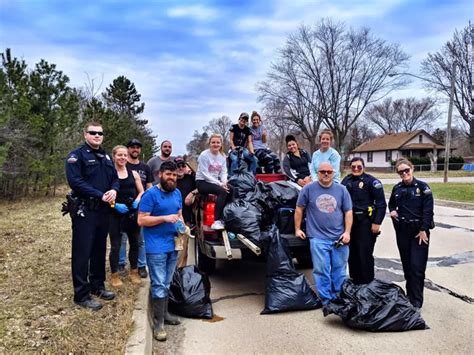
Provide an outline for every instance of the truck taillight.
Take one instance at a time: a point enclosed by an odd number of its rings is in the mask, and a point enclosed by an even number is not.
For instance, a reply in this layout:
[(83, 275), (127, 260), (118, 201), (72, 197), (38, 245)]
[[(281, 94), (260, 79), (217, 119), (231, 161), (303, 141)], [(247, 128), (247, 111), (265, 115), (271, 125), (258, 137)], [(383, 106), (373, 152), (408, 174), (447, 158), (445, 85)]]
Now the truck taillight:
[(203, 224), (209, 227), (214, 223), (214, 217), (215, 203), (216, 197), (213, 195), (209, 195), (206, 202), (205, 203), (204, 207)]

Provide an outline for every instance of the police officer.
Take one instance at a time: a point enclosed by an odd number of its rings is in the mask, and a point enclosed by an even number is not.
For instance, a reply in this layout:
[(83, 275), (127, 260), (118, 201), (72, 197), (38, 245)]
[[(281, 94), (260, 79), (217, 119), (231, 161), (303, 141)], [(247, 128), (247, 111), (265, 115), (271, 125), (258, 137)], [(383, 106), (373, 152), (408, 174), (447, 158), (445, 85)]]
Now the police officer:
[(103, 140), (103, 129), (100, 123), (91, 122), (85, 125), (84, 134), (86, 142), (69, 154), (65, 164), (67, 180), (72, 190), (73, 201), (70, 211), (72, 222), (72, 272), (74, 291), (74, 302), (81, 307), (97, 310), (101, 309), (102, 305), (90, 296), (94, 295), (105, 300), (112, 300), (116, 295), (112, 292), (106, 291), (104, 283), (105, 279), (105, 264), (106, 242), (109, 226), (109, 220), (110, 204), (114, 203), (119, 186), (118, 176), (113, 163), (110, 158), (100, 146)]
[(394, 186), (390, 197), (389, 204), (390, 215), (392, 219), (396, 233), (397, 244), (399, 250), (406, 282), (406, 289), (408, 297), (413, 306), (420, 309), (423, 303), (423, 291), (426, 267), (427, 263), (430, 231), (434, 226), (433, 217), (433, 206), (434, 208), (433, 196), (430, 188), (426, 183), (416, 179), (413, 175), (413, 166), (411, 162), (402, 158), (396, 164), (396, 169), (402, 180)]
[(354, 282), (358, 284), (363, 284), (370, 283), (374, 278), (374, 262), (373, 253), (377, 235), (380, 234), (380, 229), (385, 213), (387, 205), (385, 199), (382, 183), (371, 175), (364, 172), (365, 167), (364, 160), (360, 157), (356, 157), (351, 160), (351, 167), (352, 173), (344, 178), (341, 184), (345, 185), (351, 197), (353, 205), (353, 224), (351, 232), (351, 239), (349, 247), (349, 273)]

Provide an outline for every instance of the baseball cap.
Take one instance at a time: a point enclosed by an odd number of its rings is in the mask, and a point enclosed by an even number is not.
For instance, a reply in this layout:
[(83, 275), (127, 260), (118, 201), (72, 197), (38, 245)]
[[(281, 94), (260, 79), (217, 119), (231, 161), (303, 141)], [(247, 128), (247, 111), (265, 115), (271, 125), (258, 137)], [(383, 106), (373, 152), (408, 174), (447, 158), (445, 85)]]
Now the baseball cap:
[(177, 156), (174, 160), (174, 161), (176, 164), (185, 163), (185, 159), (181, 156)]
[(133, 146), (138, 146), (142, 147), (142, 143), (137, 139), (133, 138), (135, 139), (132, 139), (128, 142), (126, 146), (127, 148)]
[(240, 119), (244, 119), (249, 120), (249, 114), (246, 112), (242, 112), (239, 117), (239, 121)]

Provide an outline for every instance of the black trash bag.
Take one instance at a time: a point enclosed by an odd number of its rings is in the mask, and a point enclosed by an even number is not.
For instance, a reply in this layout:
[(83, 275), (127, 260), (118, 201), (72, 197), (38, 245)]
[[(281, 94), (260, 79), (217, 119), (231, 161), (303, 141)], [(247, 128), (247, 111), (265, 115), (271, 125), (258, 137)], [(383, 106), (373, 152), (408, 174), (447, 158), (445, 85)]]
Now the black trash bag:
[(266, 292), (265, 297), (265, 307), (261, 314), (267, 314), (287, 311), (316, 309), (322, 306), (321, 302), (315, 293), (310, 287), (306, 277), (296, 271), (292, 261), (290, 252), (288, 246), (287, 240), (280, 237), (277, 227), (273, 226), (270, 239), (266, 248), (267, 262)]
[(226, 205), (223, 211), (223, 218), (226, 230), (235, 233), (239, 233), (248, 238), (252, 238), (256, 240), (260, 240), (260, 230), (261, 214), (260, 209), (248, 201), (242, 200), (237, 200)]
[(402, 289), (397, 285), (379, 280), (375, 278), (370, 284), (354, 284), (352, 280), (348, 279), (343, 285), (338, 299), (332, 301), (323, 308), (324, 316), (331, 314), (335, 314), (341, 317), (345, 324), (350, 327), (375, 332), (393, 332), (400, 331), (429, 329), (422, 317), (411, 304)]
[(232, 191), (233, 197), (235, 199), (245, 199), (247, 195), (254, 195), (255, 187), (257, 182), (255, 176), (246, 168), (246, 164), (242, 164), (242, 165), (228, 180), (228, 184)]
[(279, 230), (280, 234), (294, 234), (295, 232), (295, 226), (294, 221), (295, 209), (291, 208), (285, 208), (287, 207), (283, 208), (279, 208), (277, 215), (277, 220), (276, 224)]
[(289, 182), (285, 181), (278, 181), (267, 184), (272, 191), (272, 196), (279, 202), (279, 207), (296, 208), (296, 205), (299, 194), (299, 190), (294, 186), (292, 186)]
[(245, 200), (249, 202), (258, 207), (260, 211), (262, 216), (260, 224), (260, 229), (266, 229), (271, 226), (274, 222), (276, 217), (276, 213), (278, 209), (279, 203), (272, 195), (272, 191), (264, 182), (258, 181), (256, 185), (255, 190), (253, 194), (251, 193), (246, 196)]
[(195, 265), (190, 265), (176, 270), (174, 274), (169, 293), (169, 311), (177, 315), (189, 318), (199, 318), (210, 319), (214, 316), (210, 296), (211, 285), (208, 276), (200, 271)]

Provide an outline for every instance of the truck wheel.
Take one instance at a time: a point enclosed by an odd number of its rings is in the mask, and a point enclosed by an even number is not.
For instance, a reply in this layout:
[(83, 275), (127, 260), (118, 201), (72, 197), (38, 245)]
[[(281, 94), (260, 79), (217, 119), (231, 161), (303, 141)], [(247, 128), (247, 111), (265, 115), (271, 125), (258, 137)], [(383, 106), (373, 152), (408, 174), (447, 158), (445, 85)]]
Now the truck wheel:
[(312, 260), (310, 256), (296, 256), (296, 259), (298, 264), (298, 268), (303, 269), (312, 269), (313, 267)]
[(201, 250), (198, 241), (196, 241), (196, 259), (197, 257), (196, 263), (199, 269), (203, 272), (209, 275), (213, 273), (214, 273), (216, 266), (216, 260), (205, 255)]

